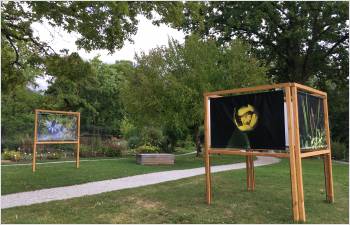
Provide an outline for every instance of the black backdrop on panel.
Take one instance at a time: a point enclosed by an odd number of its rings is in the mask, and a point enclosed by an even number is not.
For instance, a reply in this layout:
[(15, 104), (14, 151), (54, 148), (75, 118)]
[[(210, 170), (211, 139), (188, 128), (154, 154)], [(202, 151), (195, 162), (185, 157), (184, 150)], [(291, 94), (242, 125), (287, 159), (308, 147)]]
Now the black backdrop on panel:
[(285, 150), (284, 106), (284, 93), (281, 89), (280, 91), (274, 91), (259, 93), (231, 96), (210, 99), (210, 118), (211, 148), (229, 148), (252, 149), (266, 149)]

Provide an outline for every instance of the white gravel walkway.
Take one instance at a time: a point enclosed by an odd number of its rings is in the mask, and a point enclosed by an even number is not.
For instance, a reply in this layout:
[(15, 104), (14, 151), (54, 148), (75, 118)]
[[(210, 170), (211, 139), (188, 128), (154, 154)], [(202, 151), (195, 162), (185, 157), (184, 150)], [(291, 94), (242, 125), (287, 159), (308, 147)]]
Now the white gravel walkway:
[[(177, 180), (185, 178), (204, 174), (205, 172), (204, 167), (199, 168), (180, 170), (176, 170), (152, 173), (108, 180), (93, 182), (70, 186), (45, 189), (34, 191), (17, 193), (1, 196), (1, 208), (3, 209), (12, 207), (29, 205), (57, 200), (61, 200), (90, 195), (100, 194), (100, 193), (138, 187), (150, 185), (170, 181)], [(235, 163), (235, 164), (216, 166), (211, 166), (212, 173), (245, 168), (245, 163)], [(281, 159), (270, 157), (257, 157), (254, 163), (254, 166), (260, 166), (278, 163)]]

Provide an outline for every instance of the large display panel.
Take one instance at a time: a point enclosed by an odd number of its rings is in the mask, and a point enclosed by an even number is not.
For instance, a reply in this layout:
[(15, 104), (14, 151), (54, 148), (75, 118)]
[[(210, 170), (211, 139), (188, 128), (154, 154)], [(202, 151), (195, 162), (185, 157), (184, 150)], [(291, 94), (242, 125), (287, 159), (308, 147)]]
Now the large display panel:
[(284, 93), (282, 90), (250, 94), (213, 98), (210, 99), (210, 120), (211, 142), (211, 148), (227, 148), (250, 149), (264, 149), (285, 150), (286, 146), (285, 137), (284, 108)]
[(78, 139), (77, 128), (77, 116), (75, 115), (60, 114), (44, 112), (38, 112), (38, 121), (37, 138), (38, 142), (43, 141), (74, 141)]
[(319, 97), (314, 96), (310, 94), (298, 91), (298, 111), (299, 123), (300, 145), (301, 149), (309, 149), (307, 150), (327, 148), (324, 116), (324, 112), (323, 99)]

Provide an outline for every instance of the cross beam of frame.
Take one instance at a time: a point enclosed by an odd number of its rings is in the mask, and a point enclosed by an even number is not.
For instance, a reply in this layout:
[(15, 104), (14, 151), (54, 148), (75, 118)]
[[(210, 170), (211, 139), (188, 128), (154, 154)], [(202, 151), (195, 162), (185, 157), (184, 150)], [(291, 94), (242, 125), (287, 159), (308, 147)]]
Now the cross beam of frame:
[[(79, 168), (80, 164), (80, 158), (79, 154), (80, 150), (80, 112), (74, 112), (60, 111), (48, 110), (36, 109), (35, 112), (35, 117), (34, 136), (33, 151), (32, 168), (32, 172), (36, 172), (36, 161), (37, 145), (50, 144), (76, 144), (76, 150), (75, 154), (76, 162), (76, 168)], [(38, 129), (38, 114), (40, 113), (49, 113), (56, 114), (69, 115), (76, 116), (77, 118), (77, 140), (71, 141), (38, 141), (37, 133)]]
[[(290, 171), (291, 189), (292, 216), (294, 221), (299, 222), (305, 222), (306, 220), (304, 201), (304, 195), (302, 171), (302, 159), (315, 156), (323, 156), (326, 193), (326, 200), (331, 203), (334, 202), (334, 196), (332, 170), (330, 135), (328, 120), (328, 116), (327, 93), (296, 83), (280, 83), (282, 84), (265, 85), (253, 87), (226, 90), (204, 93), (204, 121), (205, 143), (204, 155), (206, 178), (206, 200), (207, 204), (211, 204), (212, 200), (212, 187), (210, 157), (211, 154), (226, 154), (246, 156), (247, 176), (247, 187), (248, 191), (254, 191), (255, 187), (255, 178), (253, 156), (269, 156), (281, 158), (289, 158)], [(261, 91), (273, 90), (276, 89), (284, 89), (287, 115), (289, 152), (283, 153), (274, 153), (261, 149), (257, 150), (231, 149), (223, 149), (211, 148), (210, 113), (210, 99), (214, 98), (218, 98), (228, 94), (238, 94)], [(324, 117), (324, 121), (326, 134), (327, 148), (306, 152), (301, 152), (299, 132), (298, 109), (298, 100), (297, 96), (298, 90), (301, 90), (323, 99)]]

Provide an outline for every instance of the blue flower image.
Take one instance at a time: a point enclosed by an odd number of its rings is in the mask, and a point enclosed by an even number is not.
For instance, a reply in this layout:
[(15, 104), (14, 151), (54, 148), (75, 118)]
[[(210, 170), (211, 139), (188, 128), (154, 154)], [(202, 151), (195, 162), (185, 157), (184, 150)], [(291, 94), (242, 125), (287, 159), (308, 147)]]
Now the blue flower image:
[(55, 114), (40, 114), (38, 118), (38, 134), (37, 136), (39, 141), (54, 141), (75, 140), (77, 139), (76, 132), (76, 125), (77, 119), (75, 116)]

